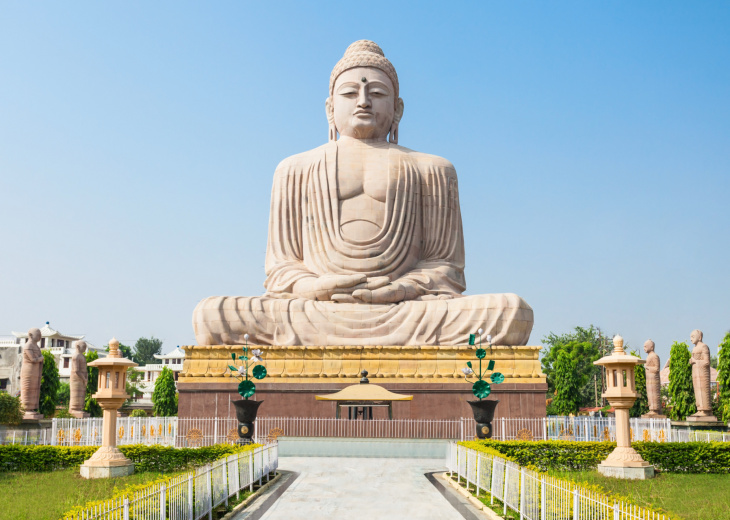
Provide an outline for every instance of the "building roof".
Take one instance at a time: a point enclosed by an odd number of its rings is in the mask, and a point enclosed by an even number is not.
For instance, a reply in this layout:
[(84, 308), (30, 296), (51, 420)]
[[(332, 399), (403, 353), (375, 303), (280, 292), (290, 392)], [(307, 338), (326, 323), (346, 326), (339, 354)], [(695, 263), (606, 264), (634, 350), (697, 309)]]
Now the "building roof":
[[(49, 322), (46, 322), (44, 326), (40, 328), (41, 336), (44, 338), (53, 338), (67, 340), (71, 341), (75, 341), (84, 339), (85, 335), (67, 335), (63, 334), (56, 330), (50, 327)], [(20, 332), (12, 331), (12, 334), (17, 338), (25, 338), (28, 336), (28, 332)]]
[(405, 395), (393, 393), (378, 385), (366, 383), (362, 383), (349, 386), (337, 392), (321, 396), (317, 395), (315, 400), (332, 401), (354, 401), (358, 402), (371, 401), (409, 401), (413, 399), (413, 395)]
[(174, 350), (167, 354), (154, 354), (155, 359), (178, 359), (185, 358), (185, 353), (178, 345)]

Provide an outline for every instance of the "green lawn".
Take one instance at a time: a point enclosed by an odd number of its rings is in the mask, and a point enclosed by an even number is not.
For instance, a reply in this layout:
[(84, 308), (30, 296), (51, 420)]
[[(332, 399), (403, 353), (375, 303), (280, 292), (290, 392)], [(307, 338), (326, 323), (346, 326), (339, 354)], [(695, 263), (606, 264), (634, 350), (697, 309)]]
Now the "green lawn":
[(661, 509), (669, 513), (672, 520), (730, 520), (730, 474), (688, 474), (660, 473), (653, 479), (643, 481), (639, 480), (624, 480), (606, 477), (594, 471), (556, 472), (551, 470), (550, 474), (578, 482), (582, 481), (597, 485), (608, 492), (628, 497), (636, 504)]
[(87, 480), (80, 477), (77, 469), (67, 469), (52, 472), (0, 473), (0, 517), (4, 520), (58, 520), (65, 513), (77, 505), (82, 505), (91, 501), (109, 498), (115, 493), (115, 487), (122, 489), (129, 485), (140, 484), (162, 478), (160, 473), (140, 473), (114, 479), (99, 479)]

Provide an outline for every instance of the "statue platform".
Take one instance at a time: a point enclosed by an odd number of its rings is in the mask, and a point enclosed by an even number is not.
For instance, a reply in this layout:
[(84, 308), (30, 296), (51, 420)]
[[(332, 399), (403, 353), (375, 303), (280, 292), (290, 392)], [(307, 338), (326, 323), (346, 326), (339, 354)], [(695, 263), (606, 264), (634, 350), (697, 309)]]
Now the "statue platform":
[[(258, 412), (261, 416), (335, 417), (335, 403), (316, 401), (314, 395), (338, 391), (345, 387), (359, 382), (361, 370), (367, 370), (370, 381), (395, 392), (413, 395), (413, 401), (393, 403), (394, 418), (449, 419), (472, 416), (466, 400), (473, 399), (471, 384), (466, 382), (462, 370), (468, 361), (475, 362), (473, 346), (257, 346), (262, 351), (267, 373), (266, 382), (255, 381), (258, 398), (267, 402)], [(236, 391), (238, 382), (228, 370), (232, 354), (242, 355), (242, 346), (185, 346), (186, 358), (178, 380), (180, 417), (222, 417), (235, 415), (230, 401), (240, 399)], [(492, 386), (491, 398), (501, 400), (495, 417), (545, 417), (547, 384), (539, 363), (539, 346), (501, 346), (487, 348), (487, 359), (495, 359), (495, 370), (506, 376), (504, 383)]]

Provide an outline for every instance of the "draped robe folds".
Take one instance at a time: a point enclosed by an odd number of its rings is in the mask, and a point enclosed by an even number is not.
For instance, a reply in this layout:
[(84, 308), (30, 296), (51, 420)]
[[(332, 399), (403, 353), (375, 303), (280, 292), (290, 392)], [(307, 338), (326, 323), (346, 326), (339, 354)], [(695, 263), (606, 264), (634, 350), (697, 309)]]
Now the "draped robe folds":
[(84, 354), (77, 352), (72, 359), (71, 367), (70, 388), (70, 397), (69, 410), (74, 411), (83, 412), (85, 404), (85, 400), (88, 380), (88, 368)]
[[(194, 311), (193, 326), (199, 344), (243, 344), (246, 332), (250, 343), (264, 345), (445, 345), (467, 344), (469, 335), (482, 327), (484, 339), (490, 334), (495, 345), (525, 345), (533, 325), (533, 309), (515, 294), (462, 296), (465, 289), (463, 236), (456, 173), (449, 161), (390, 144), (389, 149), (389, 181), (384, 222), (375, 236), (366, 240), (351, 240), (342, 235), (340, 225), (337, 180), (337, 142), (285, 159), (277, 168), (273, 184), (266, 262), (266, 293), (261, 297), (211, 297), (200, 302)], [(369, 277), (387, 276), (392, 282), (399, 281), (417, 287), (419, 298), (392, 304), (341, 303), (306, 299), (294, 294), (294, 283), (305, 278), (314, 278), (328, 274), (363, 274)]]
[(20, 376), (21, 384), (21, 402), (26, 412), (31, 412), (39, 409), (40, 388), (42, 375), (43, 361), (43, 356), (40, 348), (35, 342), (28, 340), (24, 346), (22, 355), (23, 357)]

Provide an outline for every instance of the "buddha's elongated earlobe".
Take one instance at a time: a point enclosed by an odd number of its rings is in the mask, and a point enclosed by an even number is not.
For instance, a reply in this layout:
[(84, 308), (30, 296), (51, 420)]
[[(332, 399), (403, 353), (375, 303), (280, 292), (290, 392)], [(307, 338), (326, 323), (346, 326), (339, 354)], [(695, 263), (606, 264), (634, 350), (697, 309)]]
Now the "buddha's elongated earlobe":
[(332, 98), (328, 97), (325, 102), (326, 108), (326, 113), (328, 121), (329, 129), (329, 142), (335, 142), (337, 139), (337, 132), (334, 120), (334, 112), (332, 104)]
[(389, 142), (396, 144), (398, 143), (398, 135), (399, 123), (403, 115), (404, 109), (404, 103), (402, 98), (398, 98), (395, 109), (393, 122), (390, 129), (389, 136)]

